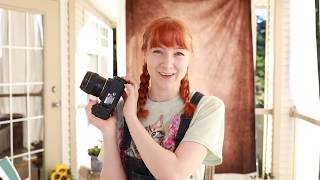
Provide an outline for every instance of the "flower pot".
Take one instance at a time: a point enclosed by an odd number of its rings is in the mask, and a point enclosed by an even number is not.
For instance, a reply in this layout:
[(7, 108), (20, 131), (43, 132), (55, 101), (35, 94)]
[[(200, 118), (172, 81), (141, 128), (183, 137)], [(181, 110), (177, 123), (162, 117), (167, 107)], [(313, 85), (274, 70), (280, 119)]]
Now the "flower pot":
[(101, 171), (102, 167), (102, 161), (98, 160), (97, 157), (98, 156), (91, 156), (91, 170), (94, 171)]

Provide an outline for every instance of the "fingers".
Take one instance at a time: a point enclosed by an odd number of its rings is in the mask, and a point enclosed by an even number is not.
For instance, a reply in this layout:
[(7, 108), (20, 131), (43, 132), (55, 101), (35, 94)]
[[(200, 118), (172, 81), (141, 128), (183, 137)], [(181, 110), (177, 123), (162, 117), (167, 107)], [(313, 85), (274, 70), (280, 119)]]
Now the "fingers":
[(85, 108), (86, 110), (87, 115), (90, 115), (91, 113), (92, 106), (97, 103), (97, 100), (95, 100), (89, 99), (88, 103)]
[(128, 96), (136, 94), (138, 91), (139, 85), (137, 81), (137, 80), (134, 79), (127, 76), (122, 78), (125, 79), (127, 82), (127, 84), (125, 84), (125, 93), (127, 94), (124, 94), (124, 101)]
[(126, 76), (122, 78), (126, 80), (128, 84), (132, 84), (136, 89), (138, 86), (139, 85), (137, 80), (133, 78)]
[(91, 109), (92, 106), (97, 103), (97, 100), (95, 100), (89, 99), (87, 106), (86, 104), (86, 109), (89, 109), (87, 108)]

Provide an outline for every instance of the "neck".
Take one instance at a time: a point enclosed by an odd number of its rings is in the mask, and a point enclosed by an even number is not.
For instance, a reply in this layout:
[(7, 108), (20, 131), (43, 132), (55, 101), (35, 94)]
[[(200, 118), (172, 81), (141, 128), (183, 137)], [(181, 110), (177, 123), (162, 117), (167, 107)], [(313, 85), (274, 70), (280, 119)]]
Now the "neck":
[(177, 86), (170, 88), (162, 88), (164, 89), (156, 88), (152, 88), (152, 86), (151, 85), (149, 92), (149, 97), (151, 100), (160, 102), (161, 101), (166, 101), (171, 99), (179, 95), (179, 91), (180, 87), (178, 86)]

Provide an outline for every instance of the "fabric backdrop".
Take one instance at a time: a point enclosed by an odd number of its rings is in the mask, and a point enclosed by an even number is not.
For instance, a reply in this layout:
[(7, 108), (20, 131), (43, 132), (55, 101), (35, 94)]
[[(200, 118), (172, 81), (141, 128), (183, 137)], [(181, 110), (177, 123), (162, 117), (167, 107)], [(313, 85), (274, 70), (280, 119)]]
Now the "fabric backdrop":
[[(189, 76), (191, 87), (208, 95), (213, 95), (222, 99), (226, 106), (226, 116), (225, 137), (223, 153), (223, 164), (215, 167), (216, 173), (249, 173), (255, 171), (255, 115), (254, 110), (255, 106), (253, 57), (252, 52), (251, 21), (250, 0), (213, 0), (209, 1), (191, 0), (127, 0), (126, 5), (127, 61), (127, 74), (138, 79), (141, 72), (143, 63), (143, 55), (141, 51), (142, 35), (147, 24), (153, 20), (161, 17), (168, 16), (182, 20), (191, 30), (193, 41), (194, 52), (189, 69)], [(213, 168), (207, 168), (206, 172), (206, 176), (211, 176), (214, 170)]]

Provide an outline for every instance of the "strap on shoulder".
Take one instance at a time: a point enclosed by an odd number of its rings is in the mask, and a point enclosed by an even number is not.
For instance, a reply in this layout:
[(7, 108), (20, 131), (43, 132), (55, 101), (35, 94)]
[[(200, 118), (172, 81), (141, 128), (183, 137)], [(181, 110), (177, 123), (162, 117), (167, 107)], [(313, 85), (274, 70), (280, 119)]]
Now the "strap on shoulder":
[[(184, 136), (189, 127), (190, 123), (192, 119), (192, 117), (189, 117), (184, 114), (183, 113), (180, 117), (180, 123), (176, 138), (176, 144), (175, 148), (177, 148)], [(203, 94), (199, 92), (195, 92), (191, 99), (191, 103), (197, 106), (200, 101), (204, 95)]]

